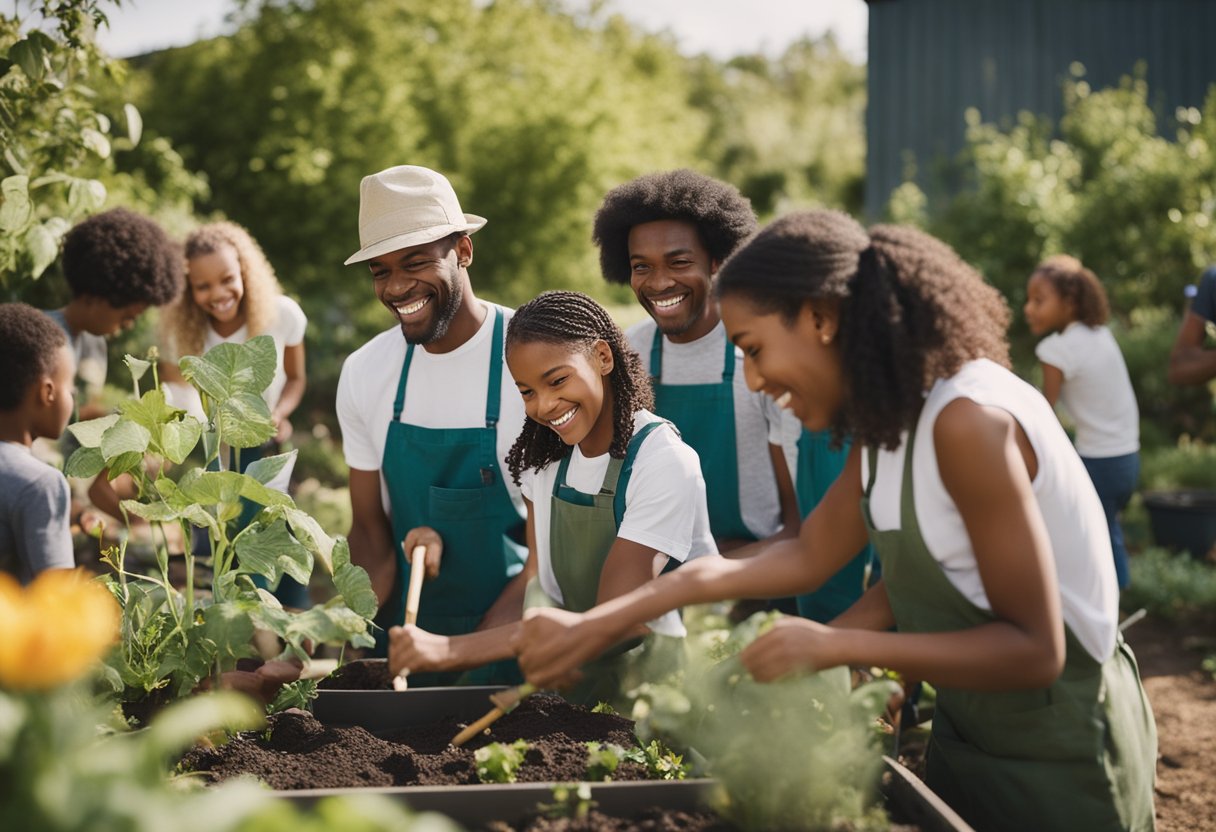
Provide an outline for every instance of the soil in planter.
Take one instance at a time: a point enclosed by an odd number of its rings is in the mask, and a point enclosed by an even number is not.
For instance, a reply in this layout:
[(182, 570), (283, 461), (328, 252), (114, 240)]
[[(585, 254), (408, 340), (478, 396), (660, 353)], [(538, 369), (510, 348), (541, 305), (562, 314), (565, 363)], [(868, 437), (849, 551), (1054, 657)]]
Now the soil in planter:
[[(591, 712), (552, 695), (536, 694), (524, 700), (513, 712), (496, 721), (491, 730), (459, 748), (450, 746), (450, 739), (469, 723), (451, 717), (378, 737), (359, 727), (325, 726), (305, 711), (291, 710), (272, 716), (265, 731), (240, 733), (221, 748), (194, 748), (182, 758), (182, 769), (202, 773), (213, 783), (241, 775), (253, 775), (278, 790), (345, 787), (478, 784), (474, 750), (491, 742), (509, 743), (522, 738), (532, 745), (516, 775), (519, 782), (576, 781), (585, 779), (588, 741), (609, 742), (628, 748), (636, 744), (631, 721), (616, 715)], [(612, 777), (616, 780), (649, 780), (645, 766), (623, 761)]]
[(542, 816), (532, 816), (514, 825), (502, 822), (495, 822), (485, 827), (484, 832), (737, 832), (737, 827), (730, 824), (713, 812), (689, 812), (670, 810), (654, 807), (643, 811), (630, 818), (621, 818), (607, 815), (595, 810), (580, 818), (550, 818)]
[(393, 690), (393, 675), (389, 672), (387, 660), (356, 660), (342, 665), (318, 683), (318, 688), (324, 690)]

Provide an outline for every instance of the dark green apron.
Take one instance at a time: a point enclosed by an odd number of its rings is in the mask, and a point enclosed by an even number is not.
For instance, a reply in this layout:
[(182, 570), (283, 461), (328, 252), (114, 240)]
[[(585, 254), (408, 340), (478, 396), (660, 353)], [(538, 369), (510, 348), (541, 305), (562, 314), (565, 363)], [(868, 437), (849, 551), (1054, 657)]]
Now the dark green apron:
[[(926, 782), (979, 832), (1150, 830), (1154, 828), (1153, 785), (1156, 757), (1156, 732), (1152, 714), (1141, 686), (1134, 656), (1120, 636), (1113, 656), (1101, 665), (1089, 655), (1066, 625), (1066, 664), (1059, 678), (1046, 689), (991, 692), (939, 688), (928, 751)], [(876, 454), (870, 450), (870, 474), (861, 508), (883, 568), (884, 580), (898, 630), (905, 632), (943, 632), (973, 627), (994, 620), (994, 615), (975, 606), (954, 587), (926, 547), (916, 519), (912, 471), (914, 429), (909, 435), (901, 491), (900, 530), (877, 531), (872, 524), (869, 501), (875, 478)]]
[(734, 344), (726, 338), (722, 381), (714, 384), (668, 385), (662, 384), (662, 332), (656, 327), (650, 357), (650, 371), (653, 382), (656, 414), (674, 423), (684, 441), (697, 452), (705, 484), (711, 531), (716, 540), (738, 539), (751, 541), (757, 538), (746, 526), (741, 516), (733, 384), (736, 360)]
[[(831, 430), (811, 431), (804, 428), (798, 440), (798, 459), (795, 481), (800, 517), (806, 518), (836, 480), (845, 465), (851, 444), (847, 439), (839, 450), (832, 447)], [(825, 623), (831, 621), (855, 603), (871, 583), (871, 570), (874, 560), (872, 547), (867, 545), (816, 591), (796, 596), (798, 614), (802, 617)]]
[[(562, 594), (562, 609), (582, 613), (596, 605), (601, 574), (624, 514), (624, 499), (637, 450), (648, 435), (664, 423), (652, 421), (631, 438), (624, 460), (611, 458), (598, 494), (584, 494), (565, 484), (571, 453), (560, 461), (551, 497), (549, 538), (551, 567)], [(612, 703), (619, 697), (624, 673), (629, 663), (624, 653), (639, 648), (640, 640), (635, 639), (618, 646), (582, 668), (583, 679), (575, 688), (563, 694), (572, 701), (586, 705), (593, 705), (600, 701)], [(540, 588), (538, 579), (532, 579), (525, 606), (557, 606)]]
[[(392, 526), (397, 560), (397, 575), (392, 596), (376, 619), (385, 628), (402, 623), (410, 566), (400, 545), (409, 529), (430, 525), (441, 536), (444, 546), (439, 576), (423, 584), (417, 623), (421, 629), (444, 636), (472, 633), (512, 577), (522, 571), (527, 549), (516, 541), (523, 539), (523, 521), (512, 502), (500, 470), (497, 455), (497, 432), (503, 364), (503, 310), (493, 307), (495, 317), (488, 374), (484, 427), (435, 429), (400, 422), (414, 346), (407, 347), (386, 439), (382, 468), (390, 497)], [(514, 684), (520, 680), (517, 664), (511, 659), (464, 673), (410, 673), (410, 687), (458, 684)], [(379, 631), (377, 648), (382, 655), (386, 647), (386, 635)]]

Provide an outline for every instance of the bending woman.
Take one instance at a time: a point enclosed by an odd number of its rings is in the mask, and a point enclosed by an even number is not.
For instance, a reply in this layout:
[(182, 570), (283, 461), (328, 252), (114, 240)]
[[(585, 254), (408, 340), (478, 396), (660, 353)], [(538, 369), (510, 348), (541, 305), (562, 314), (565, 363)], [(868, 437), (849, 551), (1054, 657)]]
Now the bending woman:
[(1133, 656), (1118, 634), (1116, 583), (1105, 517), (1087, 472), (1043, 396), (1008, 371), (1007, 307), (1002, 297), (944, 243), (910, 228), (879, 226), (868, 232), (845, 214), (823, 211), (788, 216), (770, 225), (722, 266), (718, 287), (727, 333), (745, 353), (749, 384), (788, 404), (808, 429), (850, 433), (855, 441), (842, 473), (792, 541), (782, 541), (751, 560), (705, 559), (580, 615), (552, 610), (530, 612), (515, 645), (528, 680), (541, 686), (567, 682), (581, 664), (638, 622), (683, 605), (727, 598), (780, 596), (815, 590), (870, 539), (882, 562), (883, 578), (829, 626), (802, 619), (785, 619), (741, 654), (748, 668), (760, 681), (841, 664), (887, 667), (939, 688), (927, 763), (927, 782), (979, 830), (1152, 829), (1156, 734)]

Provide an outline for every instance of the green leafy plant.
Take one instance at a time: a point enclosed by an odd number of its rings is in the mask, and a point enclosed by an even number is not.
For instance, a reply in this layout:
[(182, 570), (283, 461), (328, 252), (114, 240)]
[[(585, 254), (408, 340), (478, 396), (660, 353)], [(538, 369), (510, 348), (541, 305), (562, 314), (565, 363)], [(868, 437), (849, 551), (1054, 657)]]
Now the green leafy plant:
[[(632, 692), (638, 735), (644, 739), (660, 739), (697, 752), (698, 765), (721, 781), (728, 797), (718, 810), (741, 829), (886, 829), (886, 816), (877, 805), (877, 787), (882, 755), (881, 741), (871, 726), (899, 685), (885, 678), (854, 688), (847, 667), (795, 675), (775, 683), (760, 684), (753, 679), (737, 658), (740, 651), (774, 624), (780, 614), (757, 613), (722, 638), (690, 638), (683, 674), (669, 683), (643, 685)], [(679, 777), (685, 767), (681, 758), (652, 741), (632, 755), (659, 776)]]
[(666, 780), (684, 780), (691, 768), (683, 762), (683, 755), (676, 754), (656, 739), (652, 739), (648, 744), (625, 750), (623, 759), (644, 765), (653, 779)]
[(523, 765), (525, 756), (531, 746), (525, 740), (521, 739), (509, 744), (495, 742), (477, 749), (474, 754), (478, 779), (483, 783), (515, 783), (517, 770)]
[(616, 715), (617, 713), (616, 709), (609, 703), (601, 700), (596, 703), (591, 710), (594, 713), (601, 714)]
[(587, 748), (586, 779), (590, 781), (606, 781), (610, 780), (627, 753), (620, 745), (592, 741), (586, 743)]
[[(119, 413), (68, 427), (81, 445), (64, 466), (68, 476), (91, 477), (107, 468), (110, 477), (129, 472), (137, 486), (138, 498), (122, 501), (122, 509), (159, 527), (177, 523), (186, 542), (197, 527), (206, 534), (213, 577), (209, 594), (195, 586), (195, 555), (188, 546), (183, 556), (184, 588), (179, 589), (170, 578), (168, 542), (162, 532), (154, 569), (147, 576), (127, 568), (124, 544), (108, 551), (103, 559), (115, 572), (106, 581), (123, 609), (121, 643), (108, 660), (110, 684), (123, 701), (168, 701), (194, 691), (203, 679), (233, 669), (238, 659), (256, 654), (251, 642), (255, 627), (275, 633), (285, 644), (283, 658), (307, 658), (305, 643), (370, 646), (369, 625), (377, 603), (367, 573), (351, 563), (346, 540), (332, 537), (286, 495), (265, 485), (292, 459), (289, 453), (252, 462), (244, 473), (216, 470), (223, 447), (239, 450), (260, 445), (274, 433), (269, 411), (261, 395), (275, 373), (275, 347), (270, 336), (259, 336), (244, 344), (221, 344), (202, 356), (182, 359), (182, 374), (198, 389), (205, 408), (207, 424), (168, 404), (156, 378), (154, 353), (148, 361), (127, 356), (134, 396), (120, 405)], [(332, 580), (335, 594), (331, 601), (302, 612), (286, 611), (270, 593), (253, 585), (255, 574), (274, 584), (285, 574), (306, 585), (317, 563)], [(251, 523), (234, 534), (229, 524), (241, 514), (244, 500), (262, 507)], [(201, 443), (205, 466), (182, 466)], [(141, 382), (151, 369), (152, 385), (141, 392)], [(167, 474), (172, 466), (184, 467), (176, 481)]]
[(567, 783), (554, 785), (552, 789), (553, 802), (538, 805), (538, 809), (543, 816), (550, 818), (565, 818), (578, 819), (585, 818), (598, 803), (592, 799), (592, 793), (590, 783)]
[(1130, 559), (1131, 582), (1120, 598), (1121, 607), (1131, 610), (1143, 607), (1151, 614), (1169, 620), (1176, 620), (1211, 613), (1216, 607), (1216, 567), (1185, 554), (1174, 553), (1162, 548), (1152, 547)]
[(315, 699), (318, 694), (318, 679), (300, 679), (283, 686), (275, 697), (267, 706), (266, 711), (268, 715), (292, 708), (304, 709), (308, 707), (308, 703)]

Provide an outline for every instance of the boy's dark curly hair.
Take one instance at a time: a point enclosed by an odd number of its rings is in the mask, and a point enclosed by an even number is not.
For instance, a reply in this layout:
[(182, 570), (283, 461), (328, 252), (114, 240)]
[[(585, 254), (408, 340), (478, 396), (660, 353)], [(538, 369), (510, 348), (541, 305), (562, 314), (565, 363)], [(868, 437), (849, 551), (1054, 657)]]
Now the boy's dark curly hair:
[(155, 221), (124, 208), (116, 208), (95, 215), (75, 225), (65, 236), (63, 248), (63, 270), (73, 296), (91, 296), (100, 298), (117, 308), (139, 303), (160, 306), (173, 301), (179, 294), (184, 284), (184, 258), (181, 250)]
[(631, 275), (628, 245), (629, 232), (636, 225), (662, 220), (683, 220), (693, 224), (703, 245), (712, 258), (721, 263), (736, 249), (739, 243), (755, 231), (757, 224), (750, 201), (731, 185), (687, 168), (642, 176), (609, 191), (595, 217), (592, 240), (599, 246), (602, 275), (607, 282), (629, 284)]
[[(612, 351), (614, 366), (607, 379), (613, 393), (613, 437), (609, 452), (612, 457), (624, 458), (633, 432), (633, 416), (639, 410), (653, 408), (653, 397), (649, 378), (637, 353), (632, 350), (620, 328), (596, 301), (584, 294), (570, 291), (547, 291), (517, 309), (508, 325), (506, 345), (508, 353), (515, 344), (535, 342), (573, 346), (589, 353), (597, 340), (604, 340)], [(518, 486), (523, 470), (538, 470), (568, 454), (571, 450), (551, 428), (532, 419), (527, 419), (524, 428), (507, 455), (507, 464), (514, 481)]]
[(24, 303), (0, 303), (0, 341), (6, 359), (0, 362), (0, 410), (11, 411), (20, 405), (34, 383), (53, 372), (56, 351), (66, 343), (66, 336), (62, 329), (46, 314)]
[(1042, 276), (1050, 282), (1065, 304), (1072, 304), (1077, 320), (1089, 327), (1096, 327), (1105, 324), (1109, 318), (1109, 305), (1105, 290), (1096, 274), (1082, 264), (1080, 260), (1069, 255), (1062, 254), (1049, 257), (1037, 266), (1032, 276)]
[(1009, 367), (1007, 329), (1011, 314), (1003, 296), (946, 244), (914, 228), (889, 225), (874, 226), (869, 233), (846, 213), (823, 210), (788, 215), (772, 223), (734, 254), (718, 272), (718, 297), (742, 296), (763, 314), (776, 313), (792, 324), (806, 302), (830, 299), (839, 301), (839, 346), (846, 391), (844, 405), (832, 428), (838, 441), (848, 434), (867, 446), (898, 448), (902, 432), (916, 423), (926, 392), (937, 379), (951, 377), (969, 360), (986, 358)]

